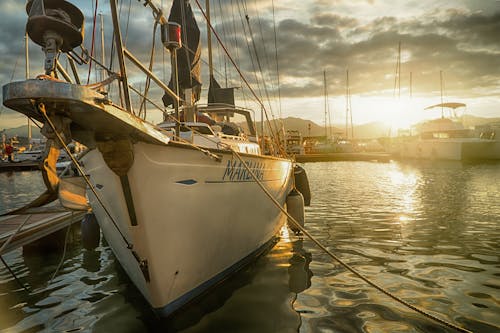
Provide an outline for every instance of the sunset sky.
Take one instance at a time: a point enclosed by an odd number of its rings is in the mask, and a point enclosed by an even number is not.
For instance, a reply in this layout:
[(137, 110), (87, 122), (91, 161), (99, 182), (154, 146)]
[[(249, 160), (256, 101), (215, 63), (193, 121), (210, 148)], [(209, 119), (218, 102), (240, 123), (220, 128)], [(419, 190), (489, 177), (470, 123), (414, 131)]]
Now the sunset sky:
[[(403, 1), (363, 0), (274, 0), (274, 22), (273, 17), (273, 1), (269, 0), (215, 0), (211, 2), (213, 23), (238, 65), (244, 70), (249, 81), (253, 83), (257, 94), (271, 99), (269, 111), (276, 115), (299, 117), (312, 120), (321, 125), (324, 121), (324, 101), (323, 71), (326, 71), (329, 110), (334, 124), (345, 123), (346, 70), (348, 70), (354, 122), (359, 124), (380, 120), (395, 127), (405, 126), (428, 117), (438, 117), (437, 113), (422, 110), (427, 106), (441, 102), (440, 74), (442, 70), (444, 101), (467, 103), (466, 114), (488, 117), (500, 117), (500, 0), (425, 0)], [(24, 78), (24, 32), (26, 20), (23, 0), (5, 0), (0, 3), (0, 84)], [(150, 11), (133, 0), (130, 18), (128, 12), (129, 1), (124, 1), (121, 14), (123, 30), (130, 19), (126, 41), (128, 49), (138, 53), (141, 60), (147, 62), (153, 28)], [(90, 48), (92, 21), (92, 1), (71, 1), (81, 7), (86, 17), (85, 45)], [(30, 42), (31, 78), (42, 72), (42, 53), (39, 46)], [(0, 128), (19, 126), (25, 123), (25, 119), (3, 107), (0, 117)], [(225, 71), (232, 71), (223, 59), (221, 49), (214, 46), (216, 75), (221, 85), (225, 85)], [(249, 52), (254, 52), (246, 23), (242, 24), (245, 14), (249, 17), (262, 73), (259, 69), (257, 60), (250, 61)], [(170, 73), (162, 63), (163, 51), (158, 50), (155, 70), (159, 76), (169, 78)], [(401, 44), (401, 88), (394, 90), (399, 41)], [(191, 2), (202, 32), (202, 44), (205, 42), (206, 29), (195, 1)], [(103, 13), (105, 21), (110, 24), (109, 1), (99, 1), (99, 12)], [(275, 54), (278, 54), (281, 108), (278, 102)], [(241, 86), (241, 81), (233, 74), (227, 74), (228, 85)], [(170, 1), (159, 1), (168, 13)], [(111, 41), (110, 29), (106, 29), (106, 40)], [(277, 33), (277, 51), (274, 42), (274, 26)], [(412, 77), (412, 97), (410, 98), (410, 72)], [(160, 118), (152, 114), (150, 119), (153, 123)], [(250, 102), (240, 100), (246, 106), (256, 106)], [(132, 79), (141, 88), (141, 79)], [(155, 98), (161, 96), (153, 91)], [(255, 84), (258, 76), (260, 85)], [(204, 83), (207, 75), (203, 74)]]

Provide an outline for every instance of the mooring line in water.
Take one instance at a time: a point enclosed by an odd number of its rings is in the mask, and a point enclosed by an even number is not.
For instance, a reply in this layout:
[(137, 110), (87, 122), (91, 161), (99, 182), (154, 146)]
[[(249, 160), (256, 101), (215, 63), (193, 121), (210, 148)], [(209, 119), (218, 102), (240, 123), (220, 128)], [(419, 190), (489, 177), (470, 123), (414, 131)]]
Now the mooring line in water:
[(0, 259), (9, 272), (19, 285), (24, 289), (29, 292), (29, 288), (20, 281), (20, 280), (1, 255), (4, 249), (5, 249), (15, 236), (18, 233), (31, 217), (33, 215), (29, 214), (26, 218), (19, 226), (15, 231), (5, 242), (0, 249)]
[(15, 236), (16, 235), (20, 232), (22, 228), (28, 221), (30, 219), (32, 215), (30, 213), (25, 219), (18, 227), (15, 231), (5, 242), (0, 249), (0, 254), (2, 254), (5, 249)]
[(357, 271), (342, 260), (330, 251), (313, 236), (290, 215), (272, 195), (246, 164), (238, 153), (232, 149), (233, 154), (239, 159), (241, 163), (247, 170), (254, 180), (274, 204), (287, 216), (288, 220), (292, 222), (294, 226), (298, 229), (312, 241), (322, 250), (346, 269), (353, 273), (359, 278), (377, 290), (388, 296), (394, 300), (407, 307), (424, 316), (450, 328), (454, 329), (460, 332), (472, 333), (473, 332), (445, 320), (439, 318), (417, 307), (398, 297), (377, 284), (366, 277), (361, 273)]
[[(60, 260), (57, 267), (48, 283), (52, 283), (56, 275), (60, 269), (64, 261), (64, 259), (66, 254), (68, 238), (71, 227), (71, 225), (68, 225), (66, 232), (64, 243), (63, 252)], [(71, 215), (71, 221), (73, 221), (73, 217), (74, 213), (72, 210)]]

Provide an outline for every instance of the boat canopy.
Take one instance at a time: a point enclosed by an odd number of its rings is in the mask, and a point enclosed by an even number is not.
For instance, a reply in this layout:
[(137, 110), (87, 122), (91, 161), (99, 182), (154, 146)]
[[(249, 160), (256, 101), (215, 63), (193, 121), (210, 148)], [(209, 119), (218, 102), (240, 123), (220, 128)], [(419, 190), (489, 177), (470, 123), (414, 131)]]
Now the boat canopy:
[(459, 103), (452, 102), (448, 103), (442, 103), (430, 106), (425, 108), (424, 110), (426, 110), (439, 107), (443, 107), (455, 109), (461, 107), (466, 107), (466, 104), (463, 103)]

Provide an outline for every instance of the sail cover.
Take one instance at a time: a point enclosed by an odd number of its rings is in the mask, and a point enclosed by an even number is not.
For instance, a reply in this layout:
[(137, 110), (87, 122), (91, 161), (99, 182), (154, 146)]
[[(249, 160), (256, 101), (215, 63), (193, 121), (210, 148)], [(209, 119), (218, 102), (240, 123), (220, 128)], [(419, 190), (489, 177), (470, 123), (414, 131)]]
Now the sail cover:
[[(194, 102), (199, 100), (201, 92), (200, 61), (201, 52), (200, 39), (200, 31), (197, 24), (191, 7), (188, 0), (174, 0), (171, 9), (168, 21), (178, 23), (181, 27), (182, 48), (177, 51), (178, 74), (179, 86), (179, 96), (184, 100), (184, 89), (193, 88), (193, 94)], [(173, 99), (166, 93), (163, 97), (163, 102), (166, 107), (173, 105)], [(172, 90), (174, 86), (174, 79), (172, 75), (168, 85)]]
[(222, 88), (213, 76), (211, 76), (208, 94), (208, 104), (216, 104), (221, 103), (230, 105), (235, 106), (234, 97), (234, 88)]

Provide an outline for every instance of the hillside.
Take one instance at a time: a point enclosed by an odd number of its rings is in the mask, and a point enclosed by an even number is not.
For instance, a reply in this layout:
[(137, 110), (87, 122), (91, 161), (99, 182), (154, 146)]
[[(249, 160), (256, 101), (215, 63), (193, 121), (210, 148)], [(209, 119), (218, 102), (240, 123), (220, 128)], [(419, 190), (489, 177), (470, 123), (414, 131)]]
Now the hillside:
[[(325, 129), (323, 125), (319, 125), (312, 121), (293, 117), (288, 117), (281, 120), (286, 130), (297, 130), (304, 136), (325, 136)], [(389, 127), (383, 123), (377, 122), (366, 123), (368, 124), (356, 125), (354, 127), (354, 136), (360, 139), (384, 137), (389, 135)], [(485, 118), (468, 115), (464, 115), (463, 120), (464, 124), (471, 127), (491, 123), (500, 123), (500, 117), (494, 118)], [(28, 125), (24, 125), (19, 127), (6, 129), (0, 128), (0, 133), (5, 134), (6, 138), (17, 136), (22, 138), (28, 136)], [(337, 125), (332, 128), (332, 132), (336, 135), (344, 135), (345, 129), (344, 125)], [(32, 138), (41, 138), (42, 136), (38, 127), (33, 125), (32, 128)], [(256, 122), (257, 131), (260, 132), (260, 122)]]
[[(325, 136), (325, 130), (324, 126), (316, 124), (315, 122), (299, 118), (289, 117), (281, 120), (286, 130), (297, 130), (304, 136)], [(354, 134), (356, 138), (364, 139), (369, 138), (376, 138), (388, 135), (388, 127), (381, 123), (374, 122), (366, 124), (354, 126)], [(338, 135), (344, 135), (345, 131), (345, 127), (338, 125), (332, 127), (331, 133)], [(257, 124), (257, 131), (260, 132), (260, 121)]]
[[(5, 134), (6, 138), (10, 138), (15, 136), (19, 137), (23, 137), (27, 138), (28, 136), (28, 125), (24, 125), (19, 127), (6, 129), (0, 128), (0, 133)], [(32, 138), (42, 138), (42, 135), (40, 134), (40, 130), (37, 126), (33, 125), (31, 126), (32, 130)]]

